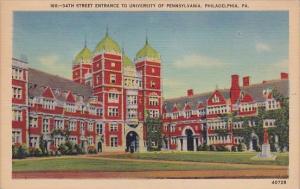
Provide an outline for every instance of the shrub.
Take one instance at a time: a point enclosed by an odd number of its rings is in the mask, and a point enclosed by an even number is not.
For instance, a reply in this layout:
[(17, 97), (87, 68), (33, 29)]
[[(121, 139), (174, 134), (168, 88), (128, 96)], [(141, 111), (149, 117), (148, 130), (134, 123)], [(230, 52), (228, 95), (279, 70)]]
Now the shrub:
[(237, 147), (239, 152), (246, 151), (247, 150), (247, 146), (243, 143), (240, 143), (240, 145), (239, 143)]
[(238, 150), (237, 146), (235, 145), (234, 144), (231, 148), (232, 153), (233, 152), (237, 152)]
[(208, 151), (209, 150), (209, 146), (205, 145), (207, 144), (203, 144), (197, 147), (197, 151)]
[(63, 155), (67, 153), (68, 149), (68, 147), (64, 144), (60, 144), (58, 148), (58, 151), (61, 152), (59, 153)]
[(12, 154), (13, 158), (22, 159), (26, 157), (27, 155), (28, 157), (28, 150), (25, 144), (22, 145), (18, 144), (14, 144), (16, 145), (12, 145)]
[(223, 145), (217, 145), (216, 148), (217, 151), (230, 151)]
[(74, 147), (74, 152), (76, 152), (76, 154), (84, 154), (83, 150), (82, 150), (78, 144), (75, 144)]
[(216, 146), (214, 145), (209, 145), (209, 150), (212, 151), (216, 151)]
[(88, 146), (87, 150), (89, 154), (96, 154), (96, 148), (93, 146)]

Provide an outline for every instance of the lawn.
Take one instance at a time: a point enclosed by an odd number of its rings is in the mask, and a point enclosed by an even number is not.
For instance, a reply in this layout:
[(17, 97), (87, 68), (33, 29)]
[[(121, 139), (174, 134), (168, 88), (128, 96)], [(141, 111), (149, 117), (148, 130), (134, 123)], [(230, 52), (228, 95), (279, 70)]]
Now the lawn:
[(251, 157), (255, 156), (258, 152), (148, 152), (144, 153), (124, 154), (109, 155), (108, 157), (118, 158), (123, 159), (141, 159), (164, 160), (179, 161), (202, 162), (209, 162), (230, 163), (246, 164), (265, 165), (288, 165), (288, 153), (277, 153), (277, 159), (274, 161), (265, 161), (251, 160)]
[(247, 169), (242, 165), (237, 166), (223, 165), (192, 165), (171, 163), (151, 162), (136, 162), (123, 160), (115, 161), (117, 160), (97, 159), (89, 159), (82, 157), (70, 158), (66, 157), (66, 158), (40, 159), (35, 159), (29, 160), (29, 159), (13, 161), (12, 166), (14, 172), (27, 171), (153, 171), (158, 170), (162, 171), (175, 170), (181, 171), (179, 170), (234, 170)]

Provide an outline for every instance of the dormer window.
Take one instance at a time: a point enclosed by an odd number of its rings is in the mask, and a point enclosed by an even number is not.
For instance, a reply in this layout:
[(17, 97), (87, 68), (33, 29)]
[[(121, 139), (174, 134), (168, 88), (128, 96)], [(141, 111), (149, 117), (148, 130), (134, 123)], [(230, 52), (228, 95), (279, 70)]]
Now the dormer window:
[(192, 112), (193, 111), (189, 110), (185, 112), (186, 116), (186, 118), (190, 118), (192, 114)]
[(69, 112), (74, 112), (72, 113), (76, 112), (75, 105), (76, 104), (70, 103), (66, 103), (65, 108), (66, 111)]
[(48, 109), (53, 110), (55, 109), (55, 104), (54, 100), (50, 99), (43, 99), (42, 102), (42, 106), (44, 109)]
[(215, 94), (212, 99), (213, 104), (214, 103), (216, 103), (220, 102), (220, 101), (219, 97)]

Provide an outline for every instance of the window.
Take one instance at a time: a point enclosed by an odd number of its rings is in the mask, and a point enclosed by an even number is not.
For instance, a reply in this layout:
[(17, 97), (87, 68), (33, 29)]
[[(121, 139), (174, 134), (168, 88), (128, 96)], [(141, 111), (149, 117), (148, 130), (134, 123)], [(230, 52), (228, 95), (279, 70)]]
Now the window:
[(43, 99), (42, 107), (45, 109), (51, 109), (51, 110), (55, 109), (55, 107), (54, 100), (48, 99)]
[(88, 145), (90, 146), (94, 144), (93, 139), (93, 137), (91, 136), (89, 137), (88, 138)]
[(108, 110), (108, 115), (111, 116), (118, 116), (119, 115), (118, 108), (116, 107), (109, 107)]
[(116, 123), (112, 123), (111, 125), (110, 123), (110, 132), (114, 132), (118, 131), (118, 125)]
[(11, 88), (13, 89), (13, 98), (17, 99), (21, 99), (22, 97), (22, 88), (20, 87), (15, 87)]
[(113, 102), (118, 103), (119, 101), (119, 94), (115, 93), (109, 93), (108, 96), (108, 100), (109, 102)]
[(102, 116), (103, 114), (103, 109), (101, 108), (96, 108), (96, 115), (98, 116)]
[(171, 142), (172, 144), (176, 144), (176, 137), (171, 137)]
[(175, 132), (176, 128), (176, 125), (171, 125), (170, 130), (170, 132)]
[(133, 108), (129, 108), (128, 110), (127, 108), (127, 118), (130, 118), (128, 119), (133, 118), (137, 118), (137, 109)]
[(69, 136), (69, 141), (73, 144), (77, 144), (77, 137), (75, 136)]
[(113, 147), (117, 147), (118, 143), (118, 138), (116, 137), (111, 137), (110, 140), (110, 146)]
[(77, 129), (76, 125), (76, 121), (70, 121), (69, 124), (69, 131), (76, 131)]
[(179, 115), (179, 113), (178, 112), (174, 112), (173, 115), (173, 119), (178, 119)]
[(155, 82), (153, 81), (150, 82), (152, 88), (156, 87), (155, 86)]
[(150, 118), (158, 118), (159, 116), (159, 110), (149, 110), (149, 114)]
[(66, 103), (65, 108), (66, 111), (69, 112), (73, 112), (74, 113), (76, 111), (75, 106), (75, 104), (70, 103)]
[(29, 127), (32, 128), (36, 128), (38, 127), (37, 123), (38, 125), (37, 120), (39, 120), (35, 117), (29, 117)]
[(54, 136), (54, 144), (56, 147), (60, 147), (58, 146), (64, 143), (64, 137), (62, 136)]
[(44, 120), (43, 118), (42, 132), (45, 133), (49, 133), (50, 132), (49, 125), (49, 119), (45, 118)]
[(97, 123), (96, 126), (96, 133), (99, 134), (103, 134), (103, 125), (101, 123)]
[(88, 131), (93, 131), (93, 122), (89, 122), (88, 125)]
[(31, 147), (35, 147), (35, 148), (39, 147), (39, 141), (38, 137), (34, 136), (30, 136), (29, 139), (29, 146)]
[(115, 67), (115, 63), (113, 61), (111, 64), (111, 67)]
[(20, 110), (12, 110), (12, 112), (13, 116), (12, 114), (13, 121), (22, 121), (22, 111)]
[(84, 122), (80, 122), (80, 134), (83, 135), (84, 135), (85, 130), (84, 126)]
[(186, 118), (190, 118), (192, 114), (192, 111), (187, 111), (186, 113), (185, 111), (186, 117)]
[(22, 80), (23, 78), (23, 70), (18, 68), (13, 68), (12, 71), (12, 78), (15, 79)]
[(130, 105), (136, 105), (137, 103), (137, 96), (135, 95), (128, 95), (127, 98), (127, 104)]
[(55, 122), (55, 129), (64, 129), (64, 127), (63, 120), (57, 120), (53, 121)]
[(154, 106), (158, 106), (159, 105), (159, 101), (158, 96), (150, 96), (149, 99), (149, 105)]
[(115, 84), (116, 82), (116, 74), (110, 74), (110, 82), (111, 84)]
[(18, 144), (22, 143), (21, 138), (21, 131), (12, 131), (12, 142), (13, 144), (20, 143)]

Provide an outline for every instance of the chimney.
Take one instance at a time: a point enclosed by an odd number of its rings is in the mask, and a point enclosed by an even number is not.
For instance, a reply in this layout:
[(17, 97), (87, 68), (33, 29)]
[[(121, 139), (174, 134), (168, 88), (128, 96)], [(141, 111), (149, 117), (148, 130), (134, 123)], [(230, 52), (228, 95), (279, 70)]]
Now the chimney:
[(244, 78), (243, 76), (243, 87), (249, 86), (250, 84), (250, 77), (249, 76), (245, 76)]
[(231, 103), (234, 104), (235, 104), (240, 95), (239, 79), (239, 75), (231, 75), (231, 82), (230, 95)]
[(187, 92), (187, 96), (190, 97), (194, 95), (193, 89), (188, 89)]
[(286, 79), (288, 79), (288, 73), (282, 72), (281, 73), (281, 80)]
[(239, 75), (232, 75), (231, 78), (231, 88), (239, 88)]

